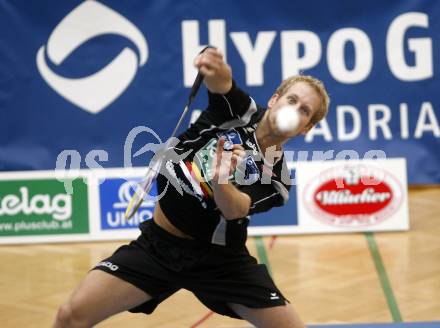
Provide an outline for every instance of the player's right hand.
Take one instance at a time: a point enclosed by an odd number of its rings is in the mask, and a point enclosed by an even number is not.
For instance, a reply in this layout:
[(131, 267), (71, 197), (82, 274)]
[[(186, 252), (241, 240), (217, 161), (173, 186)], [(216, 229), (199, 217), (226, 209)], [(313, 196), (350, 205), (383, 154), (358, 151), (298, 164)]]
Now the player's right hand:
[(225, 94), (231, 89), (232, 85), (232, 72), (230, 67), (224, 60), (223, 55), (218, 49), (212, 48), (208, 48), (202, 53), (197, 56), (194, 61), (194, 65), (204, 76), (204, 80), (206, 85), (209, 90), (213, 93)]
[(221, 137), (218, 141), (215, 155), (213, 159), (213, 164), (214, 170), (212, 179), (215, 183), (224, 184), (228, 183), (229, 177), (233, 174), (237, 167), (246, 156), (246, 152), (242, 146), (238, 144), (234, 144), (232, 150), (228, 151), (224, 150), (225, 138)]

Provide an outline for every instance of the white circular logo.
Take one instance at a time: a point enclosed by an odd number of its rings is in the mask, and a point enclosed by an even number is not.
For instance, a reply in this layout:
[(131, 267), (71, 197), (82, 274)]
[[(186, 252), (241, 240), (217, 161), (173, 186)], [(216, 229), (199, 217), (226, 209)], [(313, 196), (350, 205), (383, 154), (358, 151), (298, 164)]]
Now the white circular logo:
[[(44, 80), (57, 92), (63, 97), (85, 111), (95, 114), (100, 112), (121, 95), (132, 81), (139, 67), (146, 63), (148, 56), (148, 48), (146, 40), (137, 27), (124, 17), (110, 8), (96, 1), (90, 0), (82, 3), (69, 13), (55, 28), (49, 38), (47, 44), (40, 47), (36, 56), (37, 67)], [(139, 53), (139, 60), (134, 50), (126, 47), (106, 66), (99, 71), (89, 76), (81, 78), (67, 78), (59, 75), (52, 71), (46, 63), (45, 52), (54, 65), (60, 65), (73, 51), (92, 38), (107, 34), (115, 34), (125, 37), (135, 44)]]

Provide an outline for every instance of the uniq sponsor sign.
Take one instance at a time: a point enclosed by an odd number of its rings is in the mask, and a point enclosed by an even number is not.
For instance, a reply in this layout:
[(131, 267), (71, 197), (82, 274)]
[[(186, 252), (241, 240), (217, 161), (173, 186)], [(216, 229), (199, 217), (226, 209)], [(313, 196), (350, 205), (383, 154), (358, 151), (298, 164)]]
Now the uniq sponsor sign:
[(124, 214), (129, 203), (136, 188), (138, 181), (134, 179), (128, 180), (116, 178), (114, 179), (108, 179), (101, 183), (100, 187), (101, 227), (102, 230), (121, 229), (137, 228), (139, 224), (153, 217), (153, 214), (155, 202), (153, 201), (156, 191), (156, 187), (154, 184), (151, 193), (151, 198), (147, 197), (133, 217), (129, 220), (124, 219)]
[(350, 229), (355, 228), (368, 228), (381, 225), (394, 218), (395, 221), (400, 219), (400, 224), (407, 220), (407, 215), (396, 217), (398, 211), (405, 213), (406, 203), (403, 207), (406, 196), (406, 181), (394, 174), (393, 170), (381, 165), (360, 162), (354, 163), (347, 162), (343, 163), (334, 163), (330, 169), (325, 165), (318, 174), (306, 179), (308, 181), (301, 185), (301, 204), (305, 217), (321, 222), (328, 226)]
[(87, 187), (82, 180), (78, 179), (73, 181), (73, 188), (74, 192), (70, 195), (65, 192), (63, 184), (55, 179), (41, 179), (37, 180), (12, 180), (0, 181), (0, 236), (50, 235), (61, 234), (70, 234), (89, 233), (88, 214), (88, 206)]

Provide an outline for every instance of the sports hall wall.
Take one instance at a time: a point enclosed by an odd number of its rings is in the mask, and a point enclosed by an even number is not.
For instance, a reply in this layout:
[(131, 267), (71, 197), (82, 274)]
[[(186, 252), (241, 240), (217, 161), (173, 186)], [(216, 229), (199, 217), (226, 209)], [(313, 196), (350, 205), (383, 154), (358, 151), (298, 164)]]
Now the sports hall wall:
[[(0, 5), (0, 242), (87, 240), (94, 234), (92, 240), (131, 237), (140, 221), (150, 218), (153, 204), (146, 202), (134, 222), (126, 222), (120, 218), (132, 182), (141, 178), (157, 144), (166, 141), (181, 114), (196, 72), (191, 61), (205, 45), (210, 44), (220, 49), (231, 66), (236, 82), (263, 106), (283, 79), (299, 73), (316, 76), (324, 82), (330, 94), (331, 104), (328, 116), (304, 137), (291, 140), (285, 148), (293, 184), (289, 204), (271, 217), (262, 215), (253, 220), (254, 233), (336, 232), (369, 229), (385, 224), (384, 229), (408, 229), (408, 221), (400, 222), (398, 217), (407, 219), (406, 184), (438, 184), (440, 180), (440, 95), (439, 91), (440, 5), (437, 1), (371, 1), (365, 2), (313, 0), (304, 2), (280, 1), (144, 1), (52, 1), (4, 0)], [(373, 224), (341, 224), (330, 218), (318, 224), (309, 223), (305, 230), (297, 230), (302, 218), (313, 216), (307, 204), (307, 190), (313, 186), (318, 189), (326, 182), (313, 183), (314, 177), (322, 176), (320, 169), (331, 172), (331, 179), (349, 174), (365, 176), (382, 169), (387, 177), (384, 183), (394, 197), (393, 210), (385, 210)], [(188, 126), (206, 105), (206, 91), (202, 88), (183, 126)], [(349, 158), (353, 164), (348, 173), (338, 172), (338, 165)], [(297, 170), (316, 173), (302, 182)], [(395, 216), (397, 225), (386, 226)], [(369, 216), (373, 210), (367, 204), (365, 210)]]

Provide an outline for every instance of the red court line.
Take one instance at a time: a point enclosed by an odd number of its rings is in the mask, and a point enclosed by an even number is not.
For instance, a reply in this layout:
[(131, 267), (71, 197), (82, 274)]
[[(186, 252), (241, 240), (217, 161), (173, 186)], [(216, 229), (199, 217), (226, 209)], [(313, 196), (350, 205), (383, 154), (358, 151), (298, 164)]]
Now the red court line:
[[(214, 312), (212, 311), (210, 311), (195, 323), (191, 326), (189, 327), (191, 328), (195, 328), (197, 327), (208, 319), (208, 318), (214, 314)], [(273, 248), (275, 243), (277, 239), (277, 235), (273, 235), (275, 236), (272, 236), (270, 241), (269, 244), (268, 248), (269, 250)]]
[(204, 322), (211, 316), (215, 313), (212, 311), (209, 312), (203, 317), (195, 323), (194, 324), (189, 327), (191, 328), (195, 328), (197, 327)]
[(273, 248), (278, 236), (277, 235), (273, 235), (275, 236), (272, 236), (268, 247), (269, 250)]

